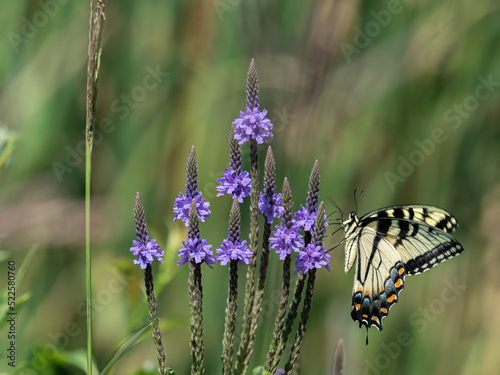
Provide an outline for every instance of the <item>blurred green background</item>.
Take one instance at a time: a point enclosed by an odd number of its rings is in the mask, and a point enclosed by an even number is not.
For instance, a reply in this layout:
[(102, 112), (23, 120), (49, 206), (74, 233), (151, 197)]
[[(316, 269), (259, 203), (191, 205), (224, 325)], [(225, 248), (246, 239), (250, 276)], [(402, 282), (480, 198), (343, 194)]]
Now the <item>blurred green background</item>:
[[(332, 251), (331, 272), (319, 271), (310, 321), (300, 355), (303, 374), (328, 374), (338, 338), (345, 341), (345, 374), (493, 374), (499, 369), (500, 241), (498, 222), (500, 215), (500, 4), (497, 0), (399, 1), (213, 1), (185, 1), (109, 2), (106, 13), (92, 180), (92, 238), (94, 301), (94, 344), (96, 365), (101, 371), (124, 341), (148, 323), (142, 272), (133, 263), (129, 248), (135, 236), (132, 208), (136, 191), (142, 195), (150, 231), (166, 249), (165, 263), (153, 270), (168, 364), (180, 375), (190, 372), (187, 267), (177, 269), (177, 252), (187, 233), (182, 223), (173, 222), (172, 204), (185, 182), (185, 162), (191, 145), (195, 146), (199, 164), (199, 187), (211, 204), (212, 218), (201, 226), (201, 233), (216, 247), (226, 235), (230, 198), (215, 198), (216, 180), (228, 164), (228, 132), (231, 121), (244, 109), (246, 71), (253, 56), (259, 71), (261, 108), (267, 108), (275, 129), (271, 144), (277, 161), (278, 181), (288, 176), (297, 206), (305, 201), (309, 172), (317, 158), (322, 172), (320, 197), (332, 213), (334, 200), (346, 211), (354, 210), (353, 189), (363, 190), (359, 213), (394, 204), (414, 203), (438, 205), (455, 214), (461, 225), (455, 236), (464, 245), (465, 253), (422, 275), (408, 278), (401, 298), (380, 331), (369, 330), (370, 345), (365, 346), (365, 329), (360, 330), (350, 317), (353, 274), (345, 275), (343, 246)], [(26, 265), (24, 276), (19, 280), (17, 330), (17, 369), (20, 373), (79, 374), (84, 363), (85, 340), (84, 171), (83, 145), (89, 6), (87, 1), (21, 0), (1, 3), (0, 74), (0, 227), (2, 256), (0, 290), (6, 287), (7, 260)], [(207, 375), (219, 373), (228, 269), (217, 266), (203, 273)], [(251, 368), (264, 362), (277, 304), (281, 265), (273, 258)], [(154, 373), (156, 354), (149, 329), (114, 364), (113, 374)], [(12, 372), (5, 358), (7, 327), (3, 320), (0, 333), (0, 371)], [(243, 210), (243, 235), (248, 234), (248, 207)], [(341, 233), (325, 239), (330, 248), (342, 239)]]

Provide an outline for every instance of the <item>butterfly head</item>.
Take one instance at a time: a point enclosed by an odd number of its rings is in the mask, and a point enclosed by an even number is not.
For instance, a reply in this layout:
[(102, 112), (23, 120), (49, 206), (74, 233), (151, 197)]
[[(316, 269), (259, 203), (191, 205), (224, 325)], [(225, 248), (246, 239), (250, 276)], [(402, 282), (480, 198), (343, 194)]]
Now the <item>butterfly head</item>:
[(347, 217), (345, 220), (342, 220), (342, 224), (341, 225), (345, 233), (348, 233), (349, 231), (353, 226), (353, 225), (356, 226), (359, 221), (359, 220), (355, 211), (352, 211)]

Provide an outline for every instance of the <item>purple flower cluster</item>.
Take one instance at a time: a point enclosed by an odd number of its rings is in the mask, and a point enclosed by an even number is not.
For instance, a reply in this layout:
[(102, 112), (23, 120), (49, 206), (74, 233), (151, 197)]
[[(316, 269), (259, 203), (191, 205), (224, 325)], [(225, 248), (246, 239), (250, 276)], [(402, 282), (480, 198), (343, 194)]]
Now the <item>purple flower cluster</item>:
[(298, 252), (300, 248), (303, 248), (304, 244), (304, 240), (297, 227), (292, 226), (291, 228), (288, 228), (284, 225), (277, 225), (270, 240), (270, 248), (274, 250), (278, 254), (280, 259), (284, 260), (289, 253), (290, 255), (292, 250)]
[(234, 138), (238, 140), (240, 145), (248, 141), (252, 138), (256, 140), (258, 144), (270, 141), (268, 140), (274, 136), (271, 132), (273, 126), (270, 120), (266, 118), (267, 110), (259, 111), (258, 106), (252, 109), (247, 106), (246, 111), (244, 112), (240, 111), (240, 118), (235, 119), (235, 133)]
[[(300, 210), (295, 213), (295, 217), (294, 226), (305, 229), (303, 230), (311, 232), (313, 229), (316, 218), (317, 212), (317, 210), (310, 214), (306, 207), (301, 206)], [(327, 226), (328, 225), (326, 213), (325, 215), (325, 226)]]
[(246, 240), (240, 241), (239, 240), (234, 242), (228, 239), (224, 239), (222, 243), (220, 248), (215, 251), (219, 254), (215, 258), (217, 262), (224, 266), (231, 260), (238, 260), (240, 264), (247, 264), (247, 265), (251, 263), (250, 257), (252, 256), (252, 252), (247, 244)]
[(162, 255), (163, 257), (165, 252), (161, 249), (159, 244), (157, 244), (155, 238), (150, 241), (148, 236), (146, 236), (146, 242), (138, 236), (138, 241), (134, 240), (133, 243), (134, 247), (130, 247), (130, 251), (132, 251), (134, 256), (138, 256), (138, 259), (134, 259), (133, 262), (135, 264), (140, 264), (141, 269), (146, 269), (147, 265), (152, 263), (155, 258), (162, 263), (163, 263)]
[(315, 268), (318, 269), (324, 267), (328, 270), (330, 270), (328, 263), (330, 259), (330, 254), (327, 254), (327, 249), (320, 246), (311, 243), (304, 249), (299, 251), (297, 256), (296, 265), (296, 272), (300, 272), (304, 274), (311, 270)]
[(183, 265), (193, 259), (195, 263), (205, 263), (208, 265), (215, 263), (213, 256), (212, 258), (213, 253), (211, 249), (212, 245), (207, 245), (207, 240), (205, 239), (199, 240), (201, 239), (195, 238), (196, 239), (189, 238), (187, 243), (182, 240), (184, 247), (179, 250), (178, 255), (182, 260), (178, 263), (178, 267)]
[(220, 185), (215, 188), (220, 192), (216, 195), (219, 197), (227, 193), (231, 195), (232, 197), (237, 199), (239, 203), (243, 203), (243, 198), (248, 197), (250, 193), (251, 187), (251, 180), (247, 171), (240, 171), (237, 169), (230, 168), (225, 170), (222, 178), (218, 178), (217, 181)]
[(187, 196), (179, 192), (179, 197), (174, 200), (174, 221), (179, 219), (185, 222), (185, 226), (188, 227), (189, 223), (189, 211), (193, 198), (195, 201), (197, 210), (200, 221), (205, 222), (206, 218), (208, 218), (211, 212), (209, 209), (210, 203), (203, 199), (201, 192), (196, 193), (193, 197)]
[(259, 196), (259, 200), (258, 205), (259, 213), (263, 214), (266, 218), (268, 224), (272, 224), (274, 218), (279, 218), (284, 211), (283, 202), (281, 198), (281, 193), (278, 194), (274, 193), (272, 197), (262, 193)]

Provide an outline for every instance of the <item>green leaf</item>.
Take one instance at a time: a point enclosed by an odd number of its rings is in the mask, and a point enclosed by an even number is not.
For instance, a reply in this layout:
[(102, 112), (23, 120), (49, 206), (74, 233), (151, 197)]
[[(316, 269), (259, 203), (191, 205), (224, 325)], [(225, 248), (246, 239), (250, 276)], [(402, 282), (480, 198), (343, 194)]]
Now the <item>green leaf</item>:
[(128, 347), (140, 336), (142, 332), (150, 326), (151, 326), (151, 323), (141, 329), (126, 341), (117, 351), (113, 357), (105, 367), (102, 371), (100, 375), (104, 375), (106, 372)]

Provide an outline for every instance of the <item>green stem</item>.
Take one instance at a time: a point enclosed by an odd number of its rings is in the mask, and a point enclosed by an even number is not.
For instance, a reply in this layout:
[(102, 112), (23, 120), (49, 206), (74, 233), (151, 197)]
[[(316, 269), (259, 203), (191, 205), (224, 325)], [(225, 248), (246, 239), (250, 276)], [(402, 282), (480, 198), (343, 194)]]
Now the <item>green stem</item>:
[(85, 221), (86, 229), (86, 291), (87, 313), (87, 374), (92, 375), (92, 299), (91, 276), (91, 262), (90, 239), (90, 200), (91, 178), (91, 147), (88, 141), (87, 143), (86, 162), (85, 187), (85, 207), (86, 223)]
[(253, 317), (252, 314), (254, 305), (255, 293), (255, 280), (259, 226), (258, 221), (259, 217), (258, 206), (259, 184), (259, 171), (258, 166), (257, 143), (254, 139), (250, 139), (251, 177), (250, 210), (251, 219), (250, 222), (249, 245), (252, 252), (251, 261), (247, 271), (247, 278), (245, 295), (243, 313), (243, 319), (241, 337), (240, 343), (236, 358), (235, 374), (240, 375), (245, 373), (248, 367), (250, 355), (253, 349), (250, 340)]

